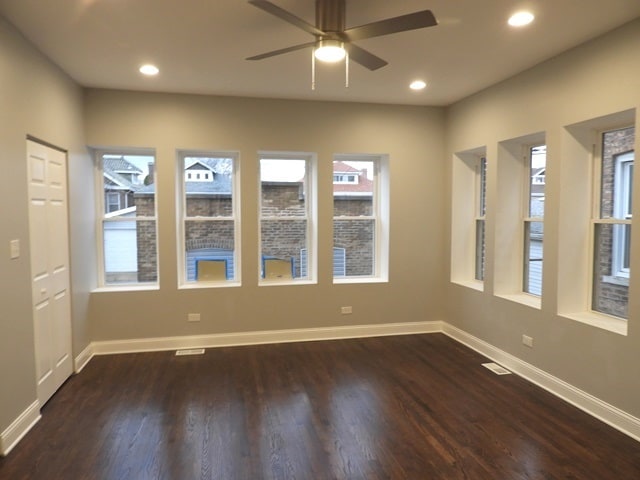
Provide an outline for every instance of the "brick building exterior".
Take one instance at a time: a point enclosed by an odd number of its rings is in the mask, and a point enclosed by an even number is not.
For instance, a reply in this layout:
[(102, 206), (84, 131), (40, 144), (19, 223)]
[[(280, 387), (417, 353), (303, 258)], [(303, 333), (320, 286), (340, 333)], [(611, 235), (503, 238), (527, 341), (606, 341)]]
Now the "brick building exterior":
[[(307, 222), (303, 182), (263, 182), (261, 205), (261, 247), (263, 256), (269, 258), (292, 259), (295, 277), (300, 277), (307, 271), (305, 260)], [(185, 241), (187, 253), (199, 250), (214, 249), (232, 251), (234, 247), (234, 227), (231, 191), (231, 178), (227, 175), (216, 175), (214, 183), (185, 182), (187, 192), (186, 211), (187, 217), (208, 217), (201, 220), (188, 220), (185, 226)], [(374, 220), (353, 218), (372, 215), (371, 183), (364, 182), (365, 190), (350, 195), (348, 189), (334, 194), (334, 216), (339, 217), (334, 222), (334, 246), (344, 250), (346, 275), (370, 275), (374, 273), (373, 237), (375, 225)], [(152, 282), (157, 280), (157, 258), (155, 228), (152, 221), (137, 221), (137, 234), (138, 282)], [(153, 184), (135, 192), (136, 217), (155, 216)]]

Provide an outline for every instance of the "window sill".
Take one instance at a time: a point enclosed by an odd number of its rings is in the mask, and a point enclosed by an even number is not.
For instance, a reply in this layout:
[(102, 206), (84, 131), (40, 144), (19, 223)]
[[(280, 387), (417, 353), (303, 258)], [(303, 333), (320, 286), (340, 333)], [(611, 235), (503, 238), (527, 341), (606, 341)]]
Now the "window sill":
[(345, 278), (333, 278), (333, 284), (365, 284), (384, 283), (388, 283), (388, 279), (379, 277), (349, 277)]
[(218, 288), (227, 288), (240, 287), (242, 283), (234, 281), (221, 281), (217, 282), (199, 282), (187, 283), (179, 285), (178, 288), (180, 290), (203, 289)]
[(119, 292), (142, 291), (157, 291), (160, 289), (158, 284), (153, 284), (151, 285), (124, 285), (104, 286), (93, 289), (90, 293), (106, 293)]
[(258, 285), (259, 287), (266, 286), (287, 286), (310, 285), (314, 285), (318, 282), (311, 280), (302, 280), (298, 281), (286, 280), (261, 280)]
[(567, 314), (559, 314), (559, 316), (582, 323), (620, 335), (627, 336), (627, 326), (628, 324), (626, 320), (616, 317), (592, 311), (585, 311), (587, 312), (582, 312)]
[(541, 308), (541, 297), (525, 293), (517, 293), (513, 294), (497, 294), (496, 297), (500, 298), (514, 302), (530, 307), (540, 310)]
[(479, 280), (475, 280), (459, 281), (453, 280), (450, 282), (456, 285), (457, 285), (475, 290), (480, 292), (484, 292), (484, 282)]
[(624, 286), (628, 287), (629, 285), (629, 278), (620, 276), (603, 276), (602, 278), (602, 282), (605, 283), (620, 286)]

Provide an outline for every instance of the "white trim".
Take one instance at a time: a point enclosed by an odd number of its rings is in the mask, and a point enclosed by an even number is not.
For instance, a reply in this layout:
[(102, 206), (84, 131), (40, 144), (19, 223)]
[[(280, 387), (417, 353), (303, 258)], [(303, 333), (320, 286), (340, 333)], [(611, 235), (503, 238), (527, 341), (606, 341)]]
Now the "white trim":
[(39, 402), (36, 400), (5, 430), (0, 435), (0, 456), (7, 456), (10, 452), (17, 444), (31, 429), (40, 419), (41, 417), (39, 410)]
[(616, 429), (640, 442), (640, 419), (633, 416), (615, 407), (520, 359), (476, 337), (445, 322), (442, 323), (444, 334), (482, 354), (522, 377)]
[(208, 348), (265, 344), (328, 340), (414, 334), (437, 333), (442, 331), (442, 321), (427, 321), (371, 325), (362, 325), (300, 329), (247, 332), (205, 335), (107, 341), (92, 342), (93, 353), (97, 355), (154, 351), (161, 351), (194, 348)]
[(74, 360), (74, 371), (76, 374), (80, 373), (93, 357), (94, 355), (93, 344), (89, 344)]

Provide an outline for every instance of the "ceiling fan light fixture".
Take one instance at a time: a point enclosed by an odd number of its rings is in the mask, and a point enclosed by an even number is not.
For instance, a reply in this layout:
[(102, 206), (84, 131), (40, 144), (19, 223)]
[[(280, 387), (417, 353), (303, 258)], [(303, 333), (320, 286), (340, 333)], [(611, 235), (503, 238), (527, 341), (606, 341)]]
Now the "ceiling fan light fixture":
[(314, 51), (314, 55), (317, 60), (329, 63), (335, 63), (341, 61), (345, 58), (346, 54), (343, 43), (337, 40), (320, 40)]

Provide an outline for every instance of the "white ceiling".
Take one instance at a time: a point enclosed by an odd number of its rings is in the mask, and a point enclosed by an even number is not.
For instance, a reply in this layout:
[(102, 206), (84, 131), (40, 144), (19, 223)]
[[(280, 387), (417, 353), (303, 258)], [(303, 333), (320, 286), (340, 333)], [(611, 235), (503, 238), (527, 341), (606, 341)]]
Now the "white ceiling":
[[(431, 9), (440, 24), (435, 27), (359, 41), (358, 45), (387, 60), (390, 64), (372, 73), (353, 62), (350, 67), (350, 87), (344, 88), (344, 66), (321, 64), (317, 65), (317, 88), (311, 91), (311, 51), (303, 50), (259, 61), (246, 61), (245, 57), (313, 40), (312, 36), (241, 0), (0, 0), (0, 12), (43, 52), (80, 84), (89, 87), (243, 96), (428, 105), (447, 105), (640, 16), (640, 0), (347, 0), (347, 28), (425, 9)], [(275, 4), (314, 24), (314, 0), (271, 0)], [(532, 25), (516, 31), (505, 23), (509, 15), (523, 8), (529, 8), (537, 17)], [(143, 78), (136, 70), (144, 62), (156, 63), (162, 72), (155, 78)], [(419, 93), (408, 90), (408, 83), (419, 77), (428, 82), (429, 88)]]

